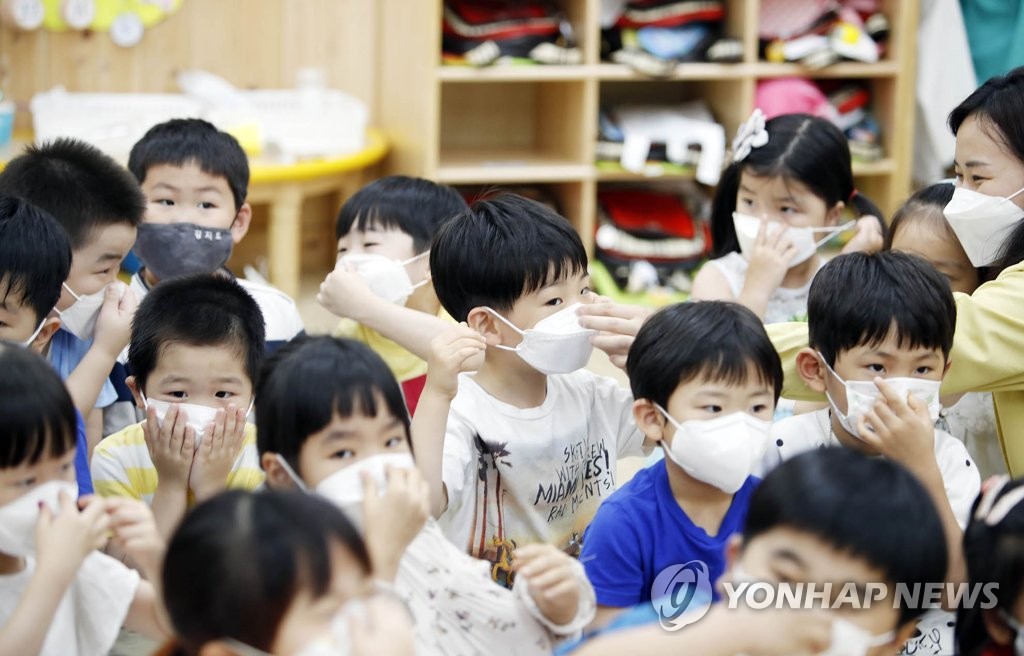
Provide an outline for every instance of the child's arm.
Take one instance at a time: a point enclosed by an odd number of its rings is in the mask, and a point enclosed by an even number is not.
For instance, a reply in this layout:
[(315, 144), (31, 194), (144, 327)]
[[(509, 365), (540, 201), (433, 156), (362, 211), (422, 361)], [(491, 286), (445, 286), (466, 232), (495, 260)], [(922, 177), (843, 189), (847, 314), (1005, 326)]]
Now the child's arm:
[(158, 483), (151, 505), (159, 533), (168, 540), (186, 511), (188, 483), (195, 453), (194, 430), (187, 425), (187, 418), (173, 403), (166, 414), (162, 425), (158, 422), (155, 409), (149, 407), (146, 420), (142, 426), (147, 447), (158, 477)]
[(317, 299), (319, 304), (336, 316), (351, 319), (379, 333), (398, 344), (424, 361), (430, 358), (431, 342), (452, 325), (435, 316), (386, 301), (375, 295), (358, 274), (347, 270), (339, 263), (321, 284)]
[(146, 580), (140, 581), (125, 620), (125, 627), (157, 640), (164, 640), (172, 635), (173, 630), (160, 600), (162, 563), (167, 544), (158, 531), (153, 513), (147, 505), (140, 501), (122, 498), (107, 499), (107, 511), (114, 534), (110, 547), (126, 556), (138, 568)]
[(882, 220), (878, 217), (868, 215), (857, 219), (855, 235), (846, 243), (841, 252), (843, 254), (854, 252), (874, 253), (882, 250), (884, 243), (884, 230)]
[(194, 460), (188, 478), (188, 487), (194, 491), (197, 502), (203, 501), (226, 489), (228, 477), (245, 441), (246, 414), (244, 409), (236, 407), (232, 402), (225, 408), (218, 410), (213, 422), (206, 427), (204, 437), (195, 451)]
[(383, 495), (379, 492), (377, 484), (368, 472), (363, 472), (362, 479), (364, 488), (363, 517), (365, 540), (373, 568), (374, 578), (392, 583), (397, 575), (399, 564), (408, 546), (421, 530), (430, 515), (429, 487), (417, 469), (390, 469), (386, 472), (387, 485)]
[(905, 400), (881, 378), (876, 378), (875, 382), (882, 394), (882, 398), (875, 404), (874, 408), (863, 416), (858, 427), (862, 439), (884, 456), (901, 464), (916, 476), (929, 493), (939, 514), (946, 538), (948, 553), (948, 565), (946, 580), (953, 583), (965, 582), (967, 578), (966, 565), (963, 552), (963, 532), (952, 509), (935, 453), (935, 429), (930, 417), (927, 405), (912, 395)]
[(36, 527), (36, 568), (12, 614), (0, 629), (0, 656), (16, 656), (41, 652), (52, 619), (60, 602), (85, 558), (95, 549), (103, 546), (110, 523), (105, 511), (104, 500), (91, 497), (80, 512), (74, 499), (62, 493), (59, 499), (59, 507), (55, 515), (43, 504)]
[(540, 614), (539, 618), (554, 634), (565, 635), (580, 631), (593, 621), (596, 607), (595, 595), (580, 564), (553, 546), (545, 544), (531, 544), (516, 549), (514, 567), (517, 574), (517, 587), (525, 582), (530, 598)]
[(412, 423), (411, 429), (417, 465), (429, 485), (432, 515), (436, 517), (443, 513), (448, 503), (442, 472), (444, 445), (449, 409), (458, 389), (458, 374), (466, 370), (469, 364), (483, 353), (485, 346), (484, 338), (465, 324), (449, 327), (432, 341), (427, 377)]
[[(132, 318), (139, 304), (133, 291), (122, 283), (115, 283), (107, 287), (103, 303), (97, 318), (94, 341), (84, 357), (71, 373), (65, 382), (67, 388), (75, 406), (84, 417), (88, 417), (94, 407), (103, 385), (110, 375), (117, 357), (129, 342)], [(90, 442), (90, 449), (96, 445)]]

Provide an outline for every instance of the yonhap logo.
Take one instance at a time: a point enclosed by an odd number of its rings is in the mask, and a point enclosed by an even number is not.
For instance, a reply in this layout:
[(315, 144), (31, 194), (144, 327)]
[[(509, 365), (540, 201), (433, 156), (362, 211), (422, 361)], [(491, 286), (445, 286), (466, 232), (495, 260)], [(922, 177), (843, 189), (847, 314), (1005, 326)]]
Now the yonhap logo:
[(661, 571), (655, 579), (651, 589), (652, 604), (657, 612), (661, 626), (668, 631), (676, 631), (703, 618), (710, 607), (712, 599), (712, 589), (708, 567), (703, 561), (693, 560), (686, 563), (671, 566)]

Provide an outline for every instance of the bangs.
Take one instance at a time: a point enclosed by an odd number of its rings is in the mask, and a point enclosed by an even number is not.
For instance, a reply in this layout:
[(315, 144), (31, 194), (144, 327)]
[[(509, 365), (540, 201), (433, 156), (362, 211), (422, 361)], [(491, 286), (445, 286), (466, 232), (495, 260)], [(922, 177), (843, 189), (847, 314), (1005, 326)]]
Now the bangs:
[(11, 468), (27, 464), (35, 464), (46, 458), (60, 458), (76, 447), (76, 413), (70, 397), (59, 377), (49, 364), (32, 352), (11, 346), (0, 346), (0, 416), (0, 468)]
[(573, 253), (564, 259), (544, 262), (544, 267), (531, 267), (527, 272), (523, 291), (523, 295), (536, 292), (545, 287), (559, 284), (567, 280), (571, 276), (588, 275), (587, 261), (584, 253), (582, 260), (577, 254)]
[(774, 373), (768, 369), (759, 361), (744, 355), (736, 351), (720, 351), (711, 355), (701, 363), (701, 367), (694, 372), (693, 378), (699, 378), (709, 382), (721, 383), (725, 385), (738, 387), (753, 383), (760, 383), (775, 394), (775, 380)]

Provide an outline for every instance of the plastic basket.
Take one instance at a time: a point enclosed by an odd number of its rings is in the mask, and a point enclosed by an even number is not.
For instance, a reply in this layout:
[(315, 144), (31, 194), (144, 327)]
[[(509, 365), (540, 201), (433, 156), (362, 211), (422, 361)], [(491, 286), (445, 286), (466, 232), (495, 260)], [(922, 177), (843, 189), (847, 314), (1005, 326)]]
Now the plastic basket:
[(365, 148), (365, 138), (368, 120), (367, 108), (361, 101), (341, 91), (326, 89), (288, 89), (284, 90), (257, 90), (241, 92), (262, 129), (265, 149), (286, 157), (307, 158), (343, 155)]

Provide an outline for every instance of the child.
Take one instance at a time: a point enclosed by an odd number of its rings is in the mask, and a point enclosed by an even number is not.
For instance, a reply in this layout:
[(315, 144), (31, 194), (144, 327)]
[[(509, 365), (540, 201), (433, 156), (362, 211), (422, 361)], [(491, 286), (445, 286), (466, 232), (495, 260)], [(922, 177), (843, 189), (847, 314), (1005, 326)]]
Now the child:
[(702, 268), (694, 280), (692, 298), (699, 300), (716, 299), (735, 300), (751, 309), (767, 323), (799, 319), (806, 315), (808, 289), (812, 279), (823, 263), (816, 249), (835, 235), (854, 226), (853, 222), (840, 224), (843, 211), (848, 203), (866, 219), (856, 224), (862, 233), (846, 247), (876, 250), (881, 247), (881, 223), (872, 217), (882, 217), (879, 209), (854, 188), (848, 143), (841, 131), (825, 119), (801, 114), (782, 115), (766, 122), (758, 109), (741, 129), (733, 146), (733, 162), (724, 172), (713, 201), (711, 223), (714, 259)]
[[(579, 564), (551, 547), (523, 547), (516, 565), (523, 574), (512, 593), (492, 583), (488, 564), (470, 557), (448, 541), (433, 520), (428, 520), (427, 489), (412, 460), (409, 421), (399, 386), (381, 358), (360, 342), (326, 337), (305, 338), (281, 349), (265, 366), (258, 391), (257, 423), (260, 452), (269, 487), (314, 489), (341, 507), (363, 527), (375, 578), (394, 582), (396, 592), (408, 603), (415, 621), (417, 644), (427, 653), (476, 654), (550, 654), (552, 638), (576, 633), (593, 618), (593, 593)], [(458, 369), (432, 360), (429, 378), (454, 379)]]
[(401, 384), (410, 413), (414, 414), (425, 381), (426, 355), (432, 336), (450, 325), (451, 318), (445, 313), (430, 282), (427, 254), (432, 241), (442, 222), (466, 210), (466, 202), (453, 188), (419, 178), (392, 176), (376, 180), (360, 190), (345, 202), (337, 218), (338, 267), (328, 276), (321, 287), (318, 301), (331, 312), (344, 318), (335, 331), (336, 336), (354, 338), (367, 344), (383, 357)]
[(590, 358), (592, 332), (580, 328), (575, 310), (591, 298), (584, 245), (567, 221), (542, 204), (509, 193), (475, 203), (470, 210), (447, 222), (439, 232), (430, 252), (430, 267), (440, 303), (456, 321), (468, 323), (455, 331), (464, 337), (454, 342), (468, 359), (479, 353), (485, 341), (484, 359), (476, 374), (459, 376), (457, 391), (440, 388), (429, 396), (430, 409), (422, 419), (428, 394), (425, 389), (416, 416), (418, 465), (430, 484), (433, 511), (454, 543), (472, 555), (495, 563), (495, 578), (510, 586), (514, 575), (509, 566), (515, 549), (539, 541), (578, 556), (584, 531), (601, 501), (615, 490), (617, 459), (646, 452), (643, 435), (632, 422), (632, 396), (613, 381), (582, 369)]
[[(769, 452), (768, 464), (812, 448), (837, 445), (894, 459), (915, 474), (932, 496), (942, 518), (950, 554), (948, 581), (963, 581), (962, 530), (981, 483), (978, 472), (962, 442), (933, 427), (940, 406), (939, 387), (948, 369), (956, 317), (954, 301), (947, 279), (921, 258), (889, 250), (871, 256), (857, 253), (837, 257), (822, 268), (812, 284), (808, 304), (809, 346), (797, 356), (797, 369), (810, 388), (827, 396), (831, 407), (778, 422), (771, 433), (776, 447)], [(929, 648), (934, 641), (940, 653), (952, 653), (952, 617), (939, 612), (923, 619), (917, 649)]]
[[(986, 277), (986, 270), (973, 266), (941, 211), (952, 198), (955, 187), (949, 183), (939, 183), (918, 191), (897, 211), (890, 228), (889, 248), (919, 256), (928, 261), (948, 279), (953, 292), (972, 294)], [(940, 412), (939, 426), (964, 442), (977, 465), (982, 478), (1007, 472), (998, 436), (991, 393), (972, 392), (964, 395)]]
[(172, 653), (187, 656), (202, 654), (336, 654), (402, 656), (414, 654), (410, 627), (399, 604), (373, 593), (367, 551), (355, 528), (335, 507), (320, 498), (295, 493), (230, 491), (199, 505), (186, 517), (171, 539), (163, 569), (164, 601), (177, 635)]
[(104, 434), (103, 413), (92, 408), (109, 408), (119, 396), (109, 378), (117, 356), (128, 343), (131, 322), (138, 300), (117, 277), (120, 264), (135, 242), (137, 228), (145, 208), (144, 198), (132, 176), (114, 160), (86, 143), (71, 139), (58, 139), (39, 147), (30, 147), (21, 155), (11, 160), (0, 175), (0, 195), (19, 197), (51, 214), (66, 231), (72, 247), (72, 266), (55, 309), (62, 327), (52, 336), (47, 357), (66, 383), (75, 405), (85, 418), (90, 452)]
[[(249, 161), (235, 138), (201, 119), (173, 119), (150, 129), (133, 147), (127, 165), (141, 186), (147, 201), (145, 214), (134, 250), (145, 267), (132, 278), (131, 286), (140, 299), (162, 280), (194, 274), (220, 272), (229, 277), (234, 277), (224, 268), (235, 244), (240, 242), (250, 227), (252, 210), (246, 199), (249, 176)], [(264, 318), (268, 350), (272, 350), (303, 332), (303, 324), (292, 299), (277, 289), (244, 279), (236, 280), (256, 301)]]
[(127, 380), (139, 408), (145, 411), (146, 419), (104, 439), (96, 449), (91, 463), (95, 489), (101, 496), (138, 498), (151, 505), (162, 534), (168, 537), (188, 506), (228, 488), (254, 489), (263, 481), (255, 445), (254, 428), (245, 421), (253, 400), (253, 386), (265, 347), (264, 322), (254, 298), (233, 280), (209, 273), (164, 282), (144, 298), (133, 324), (128, 360), (133, 375)]
[(107, 654), (122, 625), (159, 639), (167, 635), (158, 618), (157, 601), (153, 587), (119, 562), (94, 550), (103, 546), (112, 531), (114, 544), (141, 566), (147, 577), (157, 576), (162, 547), (147, 509), (125, 500), (110, 503), (93, 497), (75, 504), (75, 416), (73, 404), (58, 375), (38, 355), (9, 344), (0, 344), (0, 537), (0, 644), (6, 654)]
[[(752, 599), (762, 601), (769, 585), (777, 600), (786, 588), (798, 590), (799, 608), (789, 605), (749, 606), (750, 592), (707, 608), (711, 600), (696, 593), (688, 608), (678, 595), (658, 600), (658, 607), (677, 621), (686, 624), (686, 611), (707, 612), (706, 616), (666, 638), (666, 631), (658, 624), (606, 634), (583, 644), (574, 656), (699, 654), (705, 656), (824, 654), (851, 654), (874, 656), (891, 654), (910, 637), (923, 610), (912, 598), (895, 604), (898, 585), (911, 590), (943, 580), (947, 559), (942, 523), (926, 490), (901, 465), (842, 449), (823, 449), (799, 455), (771, 472), (753, 494), (741, 537), (734, 536), (725, 553), (729, 569), (718, 585), (724, 599), (745, 584), (759, 588)], [(630, 618), (656, 622), (647, 603)], [(887, 593), (881, 600), (865, 591), (874, 589)], [(819, 594), (831, 584), (831, 595), (825, 599)], [(852, 584), (858, 593), (843, 596)], [(810, 587), (820, 592), (815, 600)]]
[(1012, 481), (1005, 475), (986, 482), (986, 489), (973, 505), (971, 520), (964, 534), (964, 551), (970, 584), (982, 586), (997, 585), (997, 606), (986, 608), (979, 604), (972, 607), (963, 606), (958, 610), (957, 631), (957, 645), (962, 656), (1011, 656), (1024, 652), (1024, 551), (1020, 547), (1024, 534), (1024, 485), (1020, 479)]
[(738, 304), (710, 301), (669, 306), (645, 322), (630, 350), (627, 368), (634, 399), (633, 413), (637, 424), (650, 441), (662, 444), (666, 457), (640, 472), (600, 506), (586, 534), (581, 559), (596, 590), (599, 607), (598, 625), (623, 609), (649, 600), (656, 575), (671, 565), (698, 559), (708, 564), (711, 580), (717, 580), (724, 571), (724, 548), (731, 535), (739, 531), (758, 479), (752, 476), (768, 446), (771, 417), (783, 383), (779, 358), (756, 315)]

